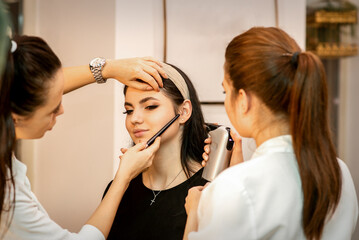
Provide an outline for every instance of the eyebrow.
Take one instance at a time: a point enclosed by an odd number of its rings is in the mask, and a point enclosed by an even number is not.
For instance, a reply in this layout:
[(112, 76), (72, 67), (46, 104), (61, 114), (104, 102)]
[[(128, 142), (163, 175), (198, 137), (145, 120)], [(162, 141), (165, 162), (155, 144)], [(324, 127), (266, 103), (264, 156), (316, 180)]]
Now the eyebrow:
[[(150, 100), (154, 100), (159, 101), (159, 99), (152, 97), (147, 97), (142, 99), (138, 102), (141, 104), (142, 104)], [(127, 102), (125, 102), (124, 105), (127, 106), (133, 106), (131, 103)]]
[(56, 111), (60, 108), (62, 101), (60, 101), (60, 102), (51, 112), (51, 113)]

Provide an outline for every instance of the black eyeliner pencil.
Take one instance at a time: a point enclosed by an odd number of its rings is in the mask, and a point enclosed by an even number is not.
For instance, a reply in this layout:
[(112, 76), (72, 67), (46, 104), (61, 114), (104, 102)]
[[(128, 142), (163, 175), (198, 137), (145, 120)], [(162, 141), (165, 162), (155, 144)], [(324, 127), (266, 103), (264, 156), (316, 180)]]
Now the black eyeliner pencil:
[(179, 114), (178, 114), (172, 119), (161, 129), (152, 137), (147, 141), (146, 148), (151, 145), (152, 145), (156, 138), (160, 136), (170, 125), (171, 127), (171, 124), (181, 115)]

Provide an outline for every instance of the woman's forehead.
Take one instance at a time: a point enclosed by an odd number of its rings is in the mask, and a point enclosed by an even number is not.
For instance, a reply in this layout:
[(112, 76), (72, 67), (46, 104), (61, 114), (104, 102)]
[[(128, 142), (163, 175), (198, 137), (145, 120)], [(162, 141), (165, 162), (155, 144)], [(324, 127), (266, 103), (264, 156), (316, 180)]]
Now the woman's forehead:
[(145, 90), (140, 90), (133, 88), (129, 87), (126, 92), (125, 99), (126, 102), (130, 101), (136, 103), (136, 102), (140, 102), (143, 99), (149, 98), (154, 100), (156, 99), (162, 102), (163, 101), (170, 101), (170, 99), (166, 96), (164, 95), (162, 91), (158, 92), (153, 90), (149, 90), (143, 91)]

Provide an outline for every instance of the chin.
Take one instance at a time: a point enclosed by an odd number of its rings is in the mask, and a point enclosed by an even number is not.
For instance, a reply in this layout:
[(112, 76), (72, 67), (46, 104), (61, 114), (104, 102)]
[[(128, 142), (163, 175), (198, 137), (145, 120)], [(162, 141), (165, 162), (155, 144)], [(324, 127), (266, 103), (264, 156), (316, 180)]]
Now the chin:
[(147, 139), (141, 138), (132, 138), (132, 141), (136, 144), (144, 142), (147, 142)]
[(37, 137), (33, 139), (39, 139), (45, 136), (46, 132), (43, 133)]
[(40, 139), (46, 134), (44, 133), (41, 135), (29, 136), (21, 138), (19, 139), (30, 139), (28, 140), (32, 139), (30, 140), (39, 139)]

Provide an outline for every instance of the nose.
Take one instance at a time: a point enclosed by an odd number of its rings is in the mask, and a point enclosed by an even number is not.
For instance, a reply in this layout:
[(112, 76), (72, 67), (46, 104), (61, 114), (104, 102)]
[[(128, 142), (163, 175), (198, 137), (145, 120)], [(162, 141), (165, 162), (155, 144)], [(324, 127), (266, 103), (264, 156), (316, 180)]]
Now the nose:
[(133, 125), (139, 124), (143, 123), (143, 115), (141, 111), (139, 111), (133, 110), (133, 112), (130, 117), (130, 120)]
[(62, 115), (64, 112), (64, 108), (62, 104), (61, 103), (60, 108), (57, 114), (55, 115), (57, 116)]

